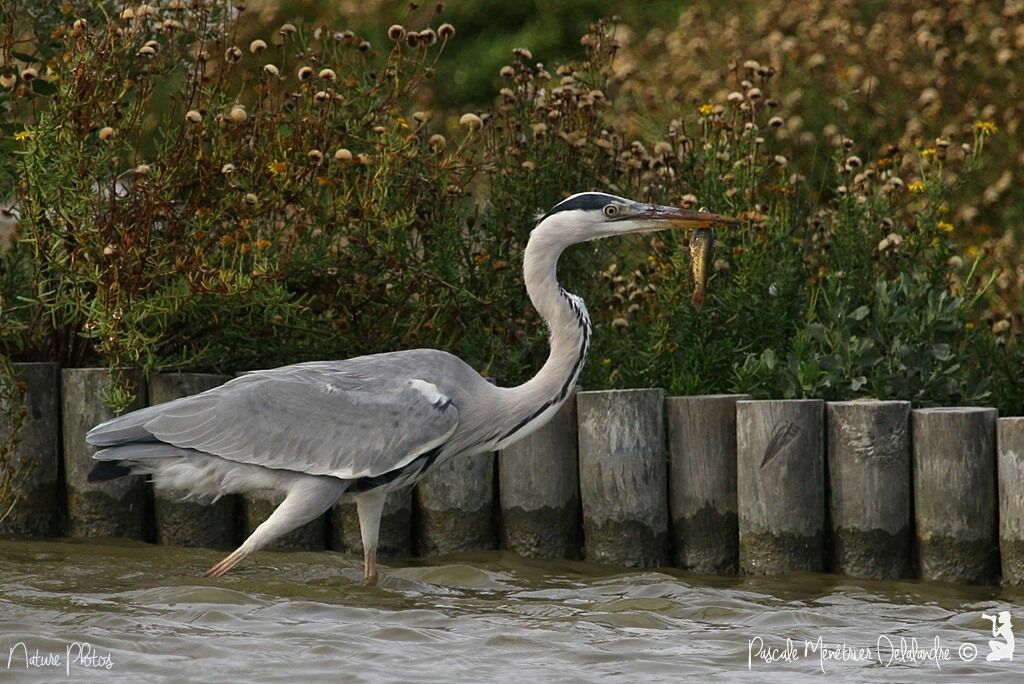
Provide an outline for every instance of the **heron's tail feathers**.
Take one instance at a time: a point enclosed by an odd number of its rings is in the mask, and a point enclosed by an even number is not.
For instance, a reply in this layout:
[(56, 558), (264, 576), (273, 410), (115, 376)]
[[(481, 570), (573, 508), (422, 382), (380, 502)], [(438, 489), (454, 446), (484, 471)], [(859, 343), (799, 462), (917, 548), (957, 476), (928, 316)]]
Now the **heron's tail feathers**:
[(290, 491), (297, 481), (310, 476), (297, 472), (275, 469), (232, 461), (199, 451), (157, 442), (145, 442), (118, 445), (99, 450), (93, 455), (97, 462), (88, 477), (89, 481), (104, 481), (127, 475), (149, 475), (156, 489), (180, 493), (182, 499), (204, 503), (213, 502), (225, 495), (260, 490)]

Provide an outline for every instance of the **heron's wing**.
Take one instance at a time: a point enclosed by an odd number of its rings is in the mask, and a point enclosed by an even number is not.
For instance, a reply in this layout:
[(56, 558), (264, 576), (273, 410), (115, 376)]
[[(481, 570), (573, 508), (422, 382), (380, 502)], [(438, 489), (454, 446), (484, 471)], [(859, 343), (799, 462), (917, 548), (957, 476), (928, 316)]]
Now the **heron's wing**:
[(377, 476), (405, 466), (416, 457), (446, 442), (458, 425), (458, 411), (449, 398), (430, 383), (415, 378), (397, 379), (364, 378), (309, 367), (283, 372), (268, 371), (247, 375), (214, 390), (169, 404), (143, 423), (144, 430), (160, 441), (213, 454), (232, 461), (346, 479)]

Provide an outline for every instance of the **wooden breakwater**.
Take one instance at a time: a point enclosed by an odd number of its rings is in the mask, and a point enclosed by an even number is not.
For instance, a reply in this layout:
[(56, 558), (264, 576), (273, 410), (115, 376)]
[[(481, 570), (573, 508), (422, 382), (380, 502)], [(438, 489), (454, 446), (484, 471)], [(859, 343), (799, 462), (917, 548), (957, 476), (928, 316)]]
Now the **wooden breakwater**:
[[(1024, 582), (1024, 418), (998, 418), (994, 409), (980, 407), (914, 408), (900, 401), (755, 401), (741, 395), (665, 397), (661, 389), (576, 392), (549, 424), (505, 451), (449, 461), (413, 489), (389, 495), (381, 532), (381, 555), (393, 558), (501, 548), (539, 558), (579, 558), (631, 567), (673, 566), (704, 574), (776, 574), (797, 571), (829, 571), (862, 578), (910, 577), (975, 584)], [(83, 440), (86, 430), (111, 415), (101, 402), (106, 370), (58, 368), (52, 364), (15, 364), (15, 374), (29, 386), (24, 399), (29, 413), (17, 450), (17, 460), (34, 466), (21, 503), (0, 527), (0, 533), (28, 536), (126, 537), (167, 544), (224, 547), (236, 545), (273, 509), (274, 495), (257, 493), (225, 498), (210, 507), (154, 493), (142, 476), (108, 483), (87, 483), (92, 453)], [(360, 537), (353, 504), (344, 498), (330, 513), (297, 530), (277, 546), (361, 552)], [(144, 379), (136, 374), (140, 395), (155, 404), (206, 389), (227, 380), (225, 376), (170, 374)]]

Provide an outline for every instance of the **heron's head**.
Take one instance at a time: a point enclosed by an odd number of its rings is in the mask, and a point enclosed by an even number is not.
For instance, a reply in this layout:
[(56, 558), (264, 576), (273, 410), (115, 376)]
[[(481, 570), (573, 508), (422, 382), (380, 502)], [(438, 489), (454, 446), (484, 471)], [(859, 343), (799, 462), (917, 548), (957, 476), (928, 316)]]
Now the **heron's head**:
[(641, 203), (613, 195), (599, 192), (583, 192), (568, 197), (541, 216), (534, 230), (565, 245), (618, 235), (649, 232), (670, 229), (704, 229), (737, 225), (738, 221), (734, 218), (702, 211)]

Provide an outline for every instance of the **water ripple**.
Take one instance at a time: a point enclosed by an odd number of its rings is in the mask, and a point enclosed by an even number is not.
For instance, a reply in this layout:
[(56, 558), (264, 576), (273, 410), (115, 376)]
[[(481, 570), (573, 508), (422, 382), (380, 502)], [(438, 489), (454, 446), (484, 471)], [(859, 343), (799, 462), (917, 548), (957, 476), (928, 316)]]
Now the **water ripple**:
[[(928, 648), (936, 636), (945, 644), (977, 646), (982, 656), (968, 664), (954, 656), (939, 669), (930, 662), (829, 661), (828, 676), (847, 681), (930, 681), (934, 678), (1011, 681), (1024, 674), (1024, 653), (1016, 662), (985, 663), (991, 626), (980, 614), (1008, 610), (1024, 625), (1024, 595), (1016, 589), (964, 587), (912, 581), (874, 582), (805, 573), (777, 578), (688, 576), (673, 570), (631, 571), (579, 562), (523, 560), (507, 553), (465, 554), (446, 559), (415, 559), (385, 568), (379, 588), (363, 587), (359, 559), (335, 553), (262, 553), (227, 577), (214, 581), (197, 576), (218, 557), (213, 551), (165, 548), (121, 541), (0, 542), (0, 656), (20, 642), (32, 652), (64, 654), (68, 644), (87, 641), (114, 661), (112, 671), (73, 668), (71, 681), (151, 682), (157, 680), (223, 683), (226, 676), (238, 681), (301, 682), (461, 681), (558, 682), (715, 681), (758, 682), (823, 681), (816, 653), (788, 662), (748, 662), (751, 640), (758, 637), (780, 647), (788, 636), (803, 648), (803, 640), (874, 647), (878, 638), (913, 640)], [(64, 670), (26, 669), (17, 655), (4, 673), (19, 682), (64, 680)]]

